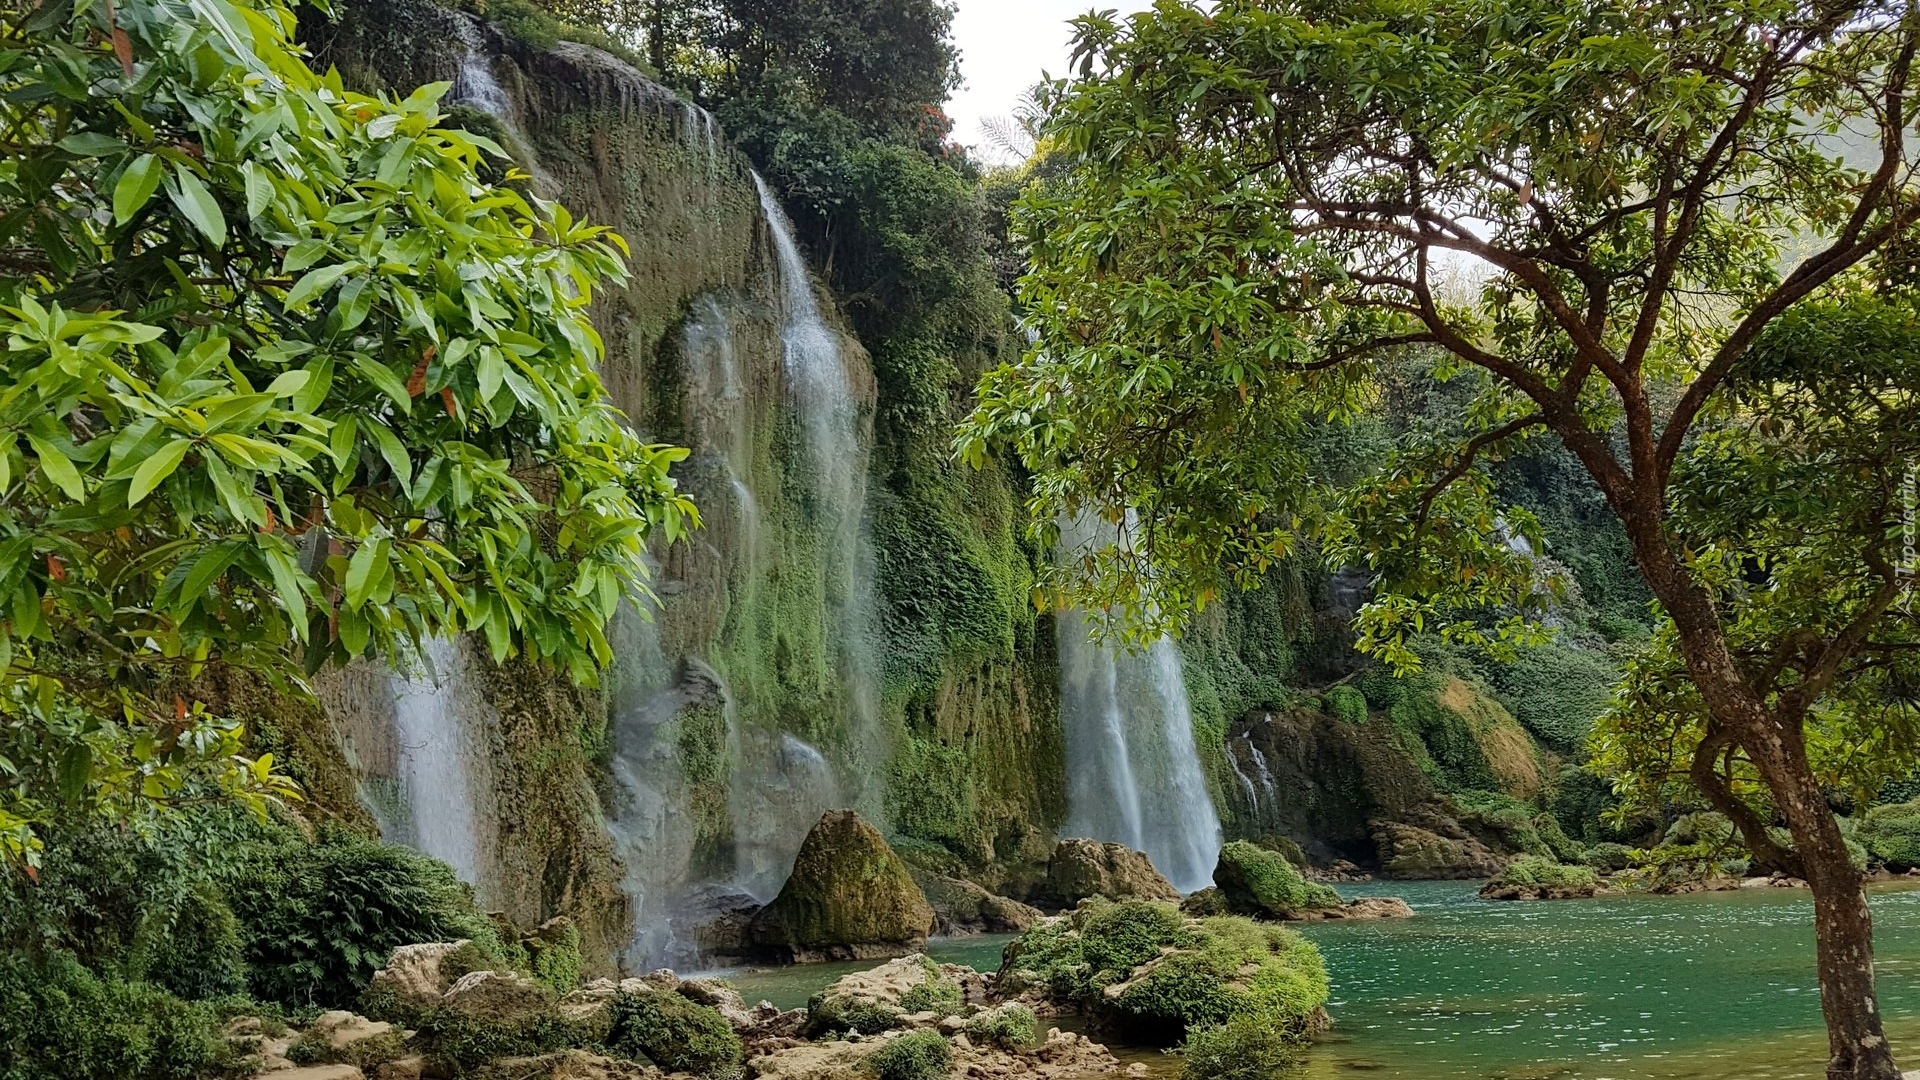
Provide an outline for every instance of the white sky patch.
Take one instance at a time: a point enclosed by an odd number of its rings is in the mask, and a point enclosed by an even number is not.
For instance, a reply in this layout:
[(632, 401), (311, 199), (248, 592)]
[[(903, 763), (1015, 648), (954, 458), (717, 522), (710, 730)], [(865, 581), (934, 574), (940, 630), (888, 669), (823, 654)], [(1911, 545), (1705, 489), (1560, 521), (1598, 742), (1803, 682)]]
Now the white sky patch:
[(980, 123), (986, 118), (1010, 116), (1023, 95), (1047, 73), (1057, 77), (1065, 74), (1072, 36), (1068, 21), (1097, 7), (1146, 8), (1137, 0), (1095, 2), (1091, 0), (958, 0), (952, 35), (960, 53), (964, 83), (948, 102), (947, 111), (954, 121), (952, 140), (975, 149), (982, 161), (999, 162), (1006, 156), (988, 143)]

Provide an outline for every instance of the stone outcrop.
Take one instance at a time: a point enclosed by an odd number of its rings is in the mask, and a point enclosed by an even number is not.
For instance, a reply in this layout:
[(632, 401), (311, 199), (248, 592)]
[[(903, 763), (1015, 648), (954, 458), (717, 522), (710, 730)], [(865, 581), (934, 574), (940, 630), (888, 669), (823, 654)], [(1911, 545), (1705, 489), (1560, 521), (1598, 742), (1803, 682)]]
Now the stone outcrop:
[(391, 954), (385, 967), (375, 972), (370, 983), (371, 990), (389, 995), (399, 1004), (414, 1006), (436, 1005), (453, 983), (455, 975), (445, 969), (448, 958), (472, 943), (464, 939), (453, 942), (413, 944), (398, 947)]
[(993, 893), (975, 883), (916, 869), (912, 875), (936, 913), (936, 934), (949, 936), (989, 933), (1019, 933), (1045, 914), (1040, 910), (1022, 902)]
[(919, 954), (898, 958), (870, 970), (845, 975), (815, 995), (808, 1005), (806, 1032), (815, 1035), (849, 1031), (869, 1034), (904, 1026), (930, 1026), (961, 1011), (969, 998), (984, 998), (985, 978), (971, 969), (957, 965), (940, 965)]
[(1147, 855), (1120, 844), (1072, 837), (1057, 844), (1049, 861), (1047, 875), (1036, 898), (1053, 907), (1068, 908), (1087, 898), (1178, 901), (1181, 894), (1152, 864)]
[(1407, 809), (1399, 820), (1376, 820), (1373, 824), (1373, 838), (1377, 848), (1381, 877), (1404, 879), (1466, 879), (1494, 877), (1504, 869), (1511, 857), (1498, 851), (1447, 813), (1443, 803), (1432, 801)]
[(794, 962), (875, 958), (901, 955), (921, 948), (933, 929), (936, 915), (903, 861), (893, 852), (879, 831), (848, 809), (827, 812), (809, 833), (778, 896), (752, 919), (749, 936), (754, 945), (778, 958)]
[[(984, 1080), (1081, 1080), (1088, 1077), (1138, 1076), (1145, 1072), (1123, 1067), (1105, 1047), (1078, 1034), (1051, 1029), (1041, 1045), (1024, 1053), (1013, 1053), (995, 1047), (975, 1045), (965, 1034), (955, 1035), (949, 1043), (953, 1056), (949, 1075)], [(854, 1042), (839, 1040), (771, 1047), (748, 1061), (749, 1071), (759, 1080), (849, 1080), (873, 1074), (866, 1060), (901, 1033), (894, 1033)]]

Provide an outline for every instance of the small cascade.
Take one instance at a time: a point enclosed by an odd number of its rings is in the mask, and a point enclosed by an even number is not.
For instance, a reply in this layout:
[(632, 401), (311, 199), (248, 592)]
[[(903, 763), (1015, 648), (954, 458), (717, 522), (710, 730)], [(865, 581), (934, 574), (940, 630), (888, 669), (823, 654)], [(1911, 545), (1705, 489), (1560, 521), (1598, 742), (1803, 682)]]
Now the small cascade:
[(735, 847), (735, 886), (764, 904), (774, 898), (792, 868), (795, 856), (810, 829), (826, 811), (845, 805), (831, 765), (819, 750), (788, 732), (743, 747), (731, 792), (730, 805)]
[[(1064, 613), (1055, 620), (1060, 663), (1062, 722), (1066, 732), (1070, 814), (1065, 834), (1123, 843), (1147, 853), (1157, 868), (1183, 892), (1203, 888), (1210, 882), (1223, 834), (1200, 765), (1179, 651), (1171, 639), (1163, 636), (1136, 654), (1092, 641), (1090, 619)], [(1114, 542), (1110, 532), (1086, 517), (1066, 524), (1062, 531), (1060, 556)]]
[(477, 793), (487, 791), (487, 752), (484, 733), (473, 730), (472, 719), (485, 714), (485, 704), (473, 699), (463, 651), (453, 642), (434, 638), (422, 650), (423, 671), (391, 674), (397, 782), (404, 819), (385, 822), (391, 829), (388, 837), (448, 863), (462, 880), (479, 888), (490, 861), (488, 849), (491, 831), (482, 821)]
[[(1240, 757), (1229, 744), (1227, 756), (1233, 774), (1248, 803), (1250, 809), (1256, 816), (1262, 808), (1260, 797), (1254, 786), (1252, 779), (1247, 774)], [(1258, 752), (1247, 735), (1241, 735), (1240, 742), (1245, 746), (1248, 757)]]
[(848, 774), (859, 786), (849, 793), (856, 808), (872, 817), (878, 817), (881, 779), (891, 751), (881, 724), (873, 643), (873, 577), (865, 527), (866, 474), (868, 458), (852, 384), (838, 337), (824, 320), (789, 220), (763, 180), (755, 173), (753, 180), (775, 245), (785, 305), (783, 330), (784, 368), (790, 391), (805, 423), (816, 492), (824, 514), (823, 531), (829, 553), (830, 603), (835, 606), (842, 653), (842, 677), (851, 699), (852, 758), (865, 766)]
[(465, 105), (480, 110), (499, 121), (518, 145), (506, 147), (532, 175), (539, 193), (548, 198), (557, 196), (560, 187), (539, 165), (531, 151), (511, 97), (501, 85), (493, 69), (494, 53), (488, 48), (487, 33), (480, 21), (464, 14), (453, 19), (459, 58), (452, 86), (445, 100), (449, 105)]
[(662, 649), (657, 624), (636, 607), (622, 613), (614, 628), (614, 644), (620, 659), (609, 705), (614, 793), (606, 824), (626, 872), (622, 885), (631, 905), (634, 933), (624, 960), (633, 968), (677, 958), (670, 914), (686, 880), (694, 846), (693, 825), (684, 812), (684, 779), (671, 723), (685, 702)]

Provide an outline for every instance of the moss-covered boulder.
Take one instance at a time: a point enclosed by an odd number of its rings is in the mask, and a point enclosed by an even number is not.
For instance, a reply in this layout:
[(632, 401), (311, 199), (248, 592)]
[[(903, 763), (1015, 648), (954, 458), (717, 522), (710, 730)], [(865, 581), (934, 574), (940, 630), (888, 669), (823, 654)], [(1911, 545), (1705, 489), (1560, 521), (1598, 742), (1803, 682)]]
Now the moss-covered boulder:
[(1081, 838), (1063, 839), (1057, 844), (1048, 864), (1047, 876), (1037, 899), (1048, 905), (1063, 908), (1071, 907), (1085, 899), (1100, 898), (1112, 900), (1135, 899), (1177, 902), (1181, 894), (1154, 866), (1146, 854), (1119, 844)]
[(1591, 867), (1558, 863), (1553, 859), (1530, 855), (1517, 858), (1498, 876), (1486, 883), (1479, 892), (1480, 898), (1495, 900), (1538, 900), (1584, 898), (1593, 896), (1599, 886), (1597, 874)]
[(629, 993), (625, 988), (611, 1001), (607, 1045), (622, 1056), (650, 1060), (670, 1072), (707, 1077), (729, 1077), (738, 1074), (743, 1052), (741, 1039), (719, 1010), (696, 1002), (674, 991), (642, 986)]
[(1232, 841), (1222, 847), (1213, 876), (1220, 898), (1230, 913), (1270, 919), (1289, 919), (1306, 910), (1339, 907), (1343, 902), (1334, 890), (1324, 885), (1307, 881), (1296, 866), (1279, 853), (1264, 849), (1245, 841)]
[(1040, 910), (1019, 901), (993, 893), (973, 882), (916, 869), (912, 875), (935, 912), (937, 933), (944, 935), (963, 935), (985, 933), (1019, 933), (1044, 916)]
[(809, 833), (796, 858), (793, 870), (776, 899), (754, 917), (749, 929), (752, 944), (778, 958), (794, 962), (879, 958), (914, 952), (923, 946), (935, 923), (934, 911), (904, 863), (879, 832), (850, 809), (827, 812)]
[(1221, 1023), (1236, 1017), (1253, 1017), (1280, 1030), (1303, 1034), (1324, 1025), (1329, 982), (1315, 946), (1287, 928), (1235, 916), (1186, 918), (1171, 904), (1143, 901), (1112, 903), (1091, 900), (1069, 915), (1038, 923), (1009, 946), (996, 984), (1003, 993), (1032, 997), (1079, 1010), (1097, 1025), (1123, 1031), (1134, 1041), (1176, 1043), (1190, 1027)]

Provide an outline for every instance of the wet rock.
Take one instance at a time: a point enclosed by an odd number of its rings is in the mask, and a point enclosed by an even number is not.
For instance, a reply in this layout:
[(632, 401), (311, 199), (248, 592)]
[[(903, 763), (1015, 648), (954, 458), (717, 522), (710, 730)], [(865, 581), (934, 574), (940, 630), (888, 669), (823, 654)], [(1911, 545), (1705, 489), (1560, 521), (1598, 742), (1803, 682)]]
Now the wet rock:
[(776, 899), (752, 919), (749, 934), (754, 945), (779, 958), (796, 962), (876, 958), (901, 955), (922, 948), (935, 923), (933, 910), (903, 862), (874, 827), (849, 810), (828, 811), (809, 833), (798, 854), (791, 874)]
[(1047, 876), (1041, 890), (1047, 902), (1065, 909), (1091, 897), (1179, 901), (1180, 893), (1152, 864), (1147, 855), (1120, 844), (1080, 838), (1060, 840), (1049, 861)]
[(912, 876), (935, 911), (935, 932), (944, 935), (965, 935), (983, 933), (1018, 933), (1044, 915), (1037, 908), (993, 893), (973, 882), (915, 869)]
[(1511, 883), (1495, 881), (1483, 886), (1478, 895), (1481, 899), (1503, 901), (1529, 901), (1591, 898), (1598, 889), (1594, 883), (1570, 885), (1550, 885), (1534, 883)]
[(1232, 841), (1222, 847), (1212, 876), (1221, 901), (1229, 912), (1260, 918), (1285, 919), (1309, 911), (1341, 907), (1339, 896), (1327, 885), (1306, 881), (1295, 864), (1281, 854), (1244, 841)]
[(691, 978), (679, 981), (675, 991), (692, 1002), (714, 1008), (737, 1030), (754, 1028), (759, 1022), (754, 1012), (749, 1009), (742, 995), (719, 980), (711, 978)]
[(400, 946), (394, 950), (385, 966), (374, 973), (370, 985), (371, 991), (388, 993), (399, 1004), (420, 1007), (436, 1005), (454, 981), (455, 973), (448, 970), (446, 962), (450, 956), (471, 945), (469, 941), (462, 939), (454, 942), (429, 943)]

